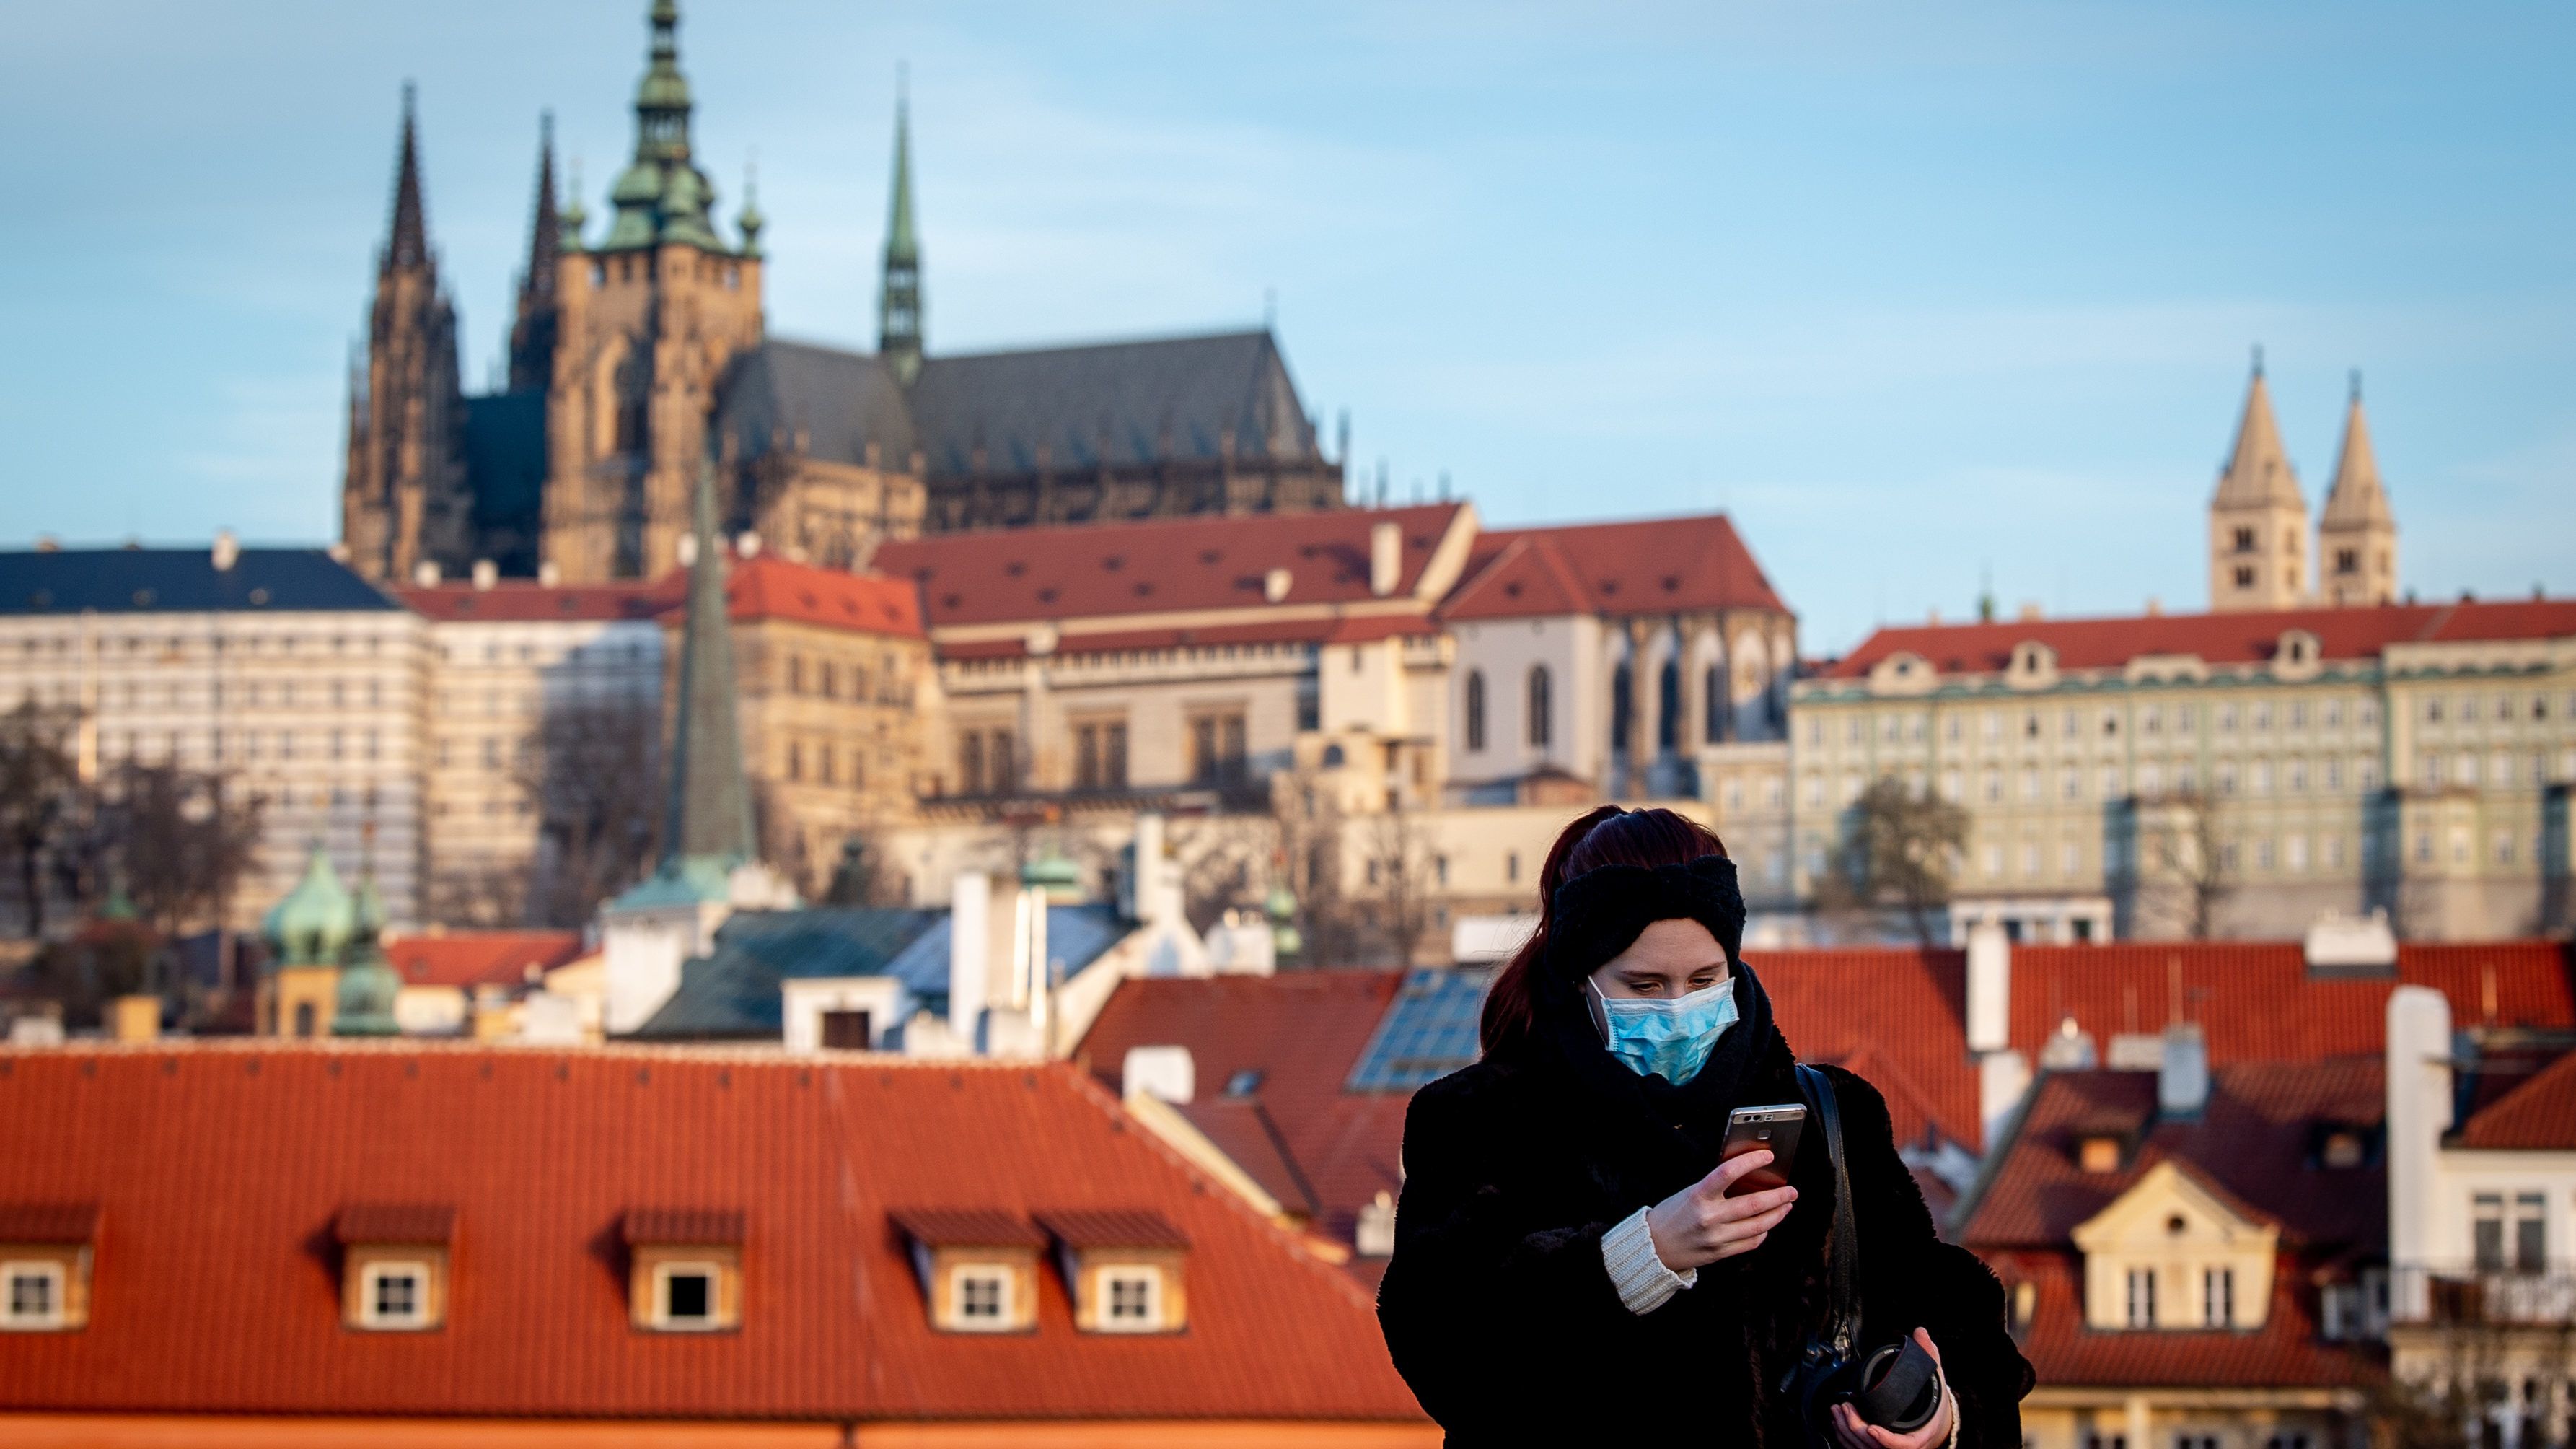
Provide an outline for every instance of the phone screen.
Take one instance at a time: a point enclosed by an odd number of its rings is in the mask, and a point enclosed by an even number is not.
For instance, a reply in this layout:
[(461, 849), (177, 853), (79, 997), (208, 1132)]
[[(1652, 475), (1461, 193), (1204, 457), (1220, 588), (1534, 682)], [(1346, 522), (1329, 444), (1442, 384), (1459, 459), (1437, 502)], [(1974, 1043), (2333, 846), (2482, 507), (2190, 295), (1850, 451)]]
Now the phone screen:
[(1801, 1104), (1737, 1107), (1730, 1114), (1721, 1152), (1722, 1161), (1765, 1148), (1773, 1153), (1773, 1161), (1737, 1180), (1729, 1190), (1729, 1197), (1785, 1186), (1795, 1161), (1807, 1109)]

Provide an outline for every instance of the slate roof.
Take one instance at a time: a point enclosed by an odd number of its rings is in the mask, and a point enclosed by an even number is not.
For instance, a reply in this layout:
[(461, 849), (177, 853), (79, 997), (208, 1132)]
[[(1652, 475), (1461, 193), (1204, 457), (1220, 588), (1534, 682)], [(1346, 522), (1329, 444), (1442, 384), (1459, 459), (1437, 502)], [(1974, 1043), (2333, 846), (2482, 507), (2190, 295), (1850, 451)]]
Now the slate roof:
[[(1071, 1067), (784, 1058), (771, 1051), (613, 1048), (566, 1051), (264, 1043), (0, 1052), (0, 1202), (96, 1202), (101, 1213), (91, 1318), (83, 1332), (0, 1334), (0, 1395), (15, 1412), (306, 1416), (389, 1419), (699, 1420), (835, 1425), (936, 1420), (1354, 1421), (1428, 1425), (1390, 1364), (1364, 1292), (1128, 1122), (1106, 1095)], [(1015, 1215), (1149, 1210), (1185, 1237), (1189, 1329), (1164, 1336), (1079, 1333), (1059, 1271), (1040, 1271), (1034, 1331), (1002, 1335), (935, 1332), (893, 1211), (925, 1202)], [(333, 1221), (353, 1201), (452, 1206), (455, 1249), (448, 1320), (432, 1332), (381, 1335), (343, 1329)], [(625, 1240), (639, 1213), (679, 1210), (732, 1221), (741, 1245), (742, 1324), (723, 1334), (641, 1334), (630, 1325)], [(244, 1151), (243, 1123), (259, 1123), (257, 1151)]]
[[(792, 910), (737, 912), (718, 929), (713, 953), (684, 962), (679, 988), (633, 1035), (644, 1040), (776, 1039), (783, 1034), (782, 986), (786, 980), (882, 975), (897, 978), (915, 997), (944, 1003), (948, 992), (949, 915), (945, 909), (815, 907)], [(1068, 980), (1124, 937), (1127, 929), (1109, 905), (1059, 905), (1048, 909), (1048, 955), (1063, 962)]]
[(749, 462), (777, 449), (853, 466), (866, 466), (869, 442), (880, 445), (880, 467), (907, 469), (917, 441), (902, 390), (879, 357), (813, 344), (771, 338), (737, 356), (719, 386), (714, 425), (736, 457)]
[(219, 612), (393, 611), (400, 605), (319, 549), (243, 548), (230, 570), (215, 569), (211, 546), (183, 548), (137, 548), (0, 551), (0, 615), (123, 614)]
[(876, 441), (886, 466), (903, 466), (917, 447), (932, 481), (1037, 472), (1042, 449), (1049, 468), (1070, 472), (1119, 467), (1219, 458), (1229, 432), (1238, 458), (1320, 462), (1316, 439), (1276, 341), (1266, 330), (926, 358), (908, 393), (877, 356), (808, 343), (767, 340), (732, 363), (720, 388), (717, 424), (741, 458), (756, 458), (803, 432), (808, 456), (863, 465), (867, 442)]
[(2055, 649), (2060, 670), (2119, 668), (2143, 654), (2196, 655), (2212, 666), (2268, 664), (2286, 630), (2301, 629), (2316, 636), (2325, 660), (2373, 660), (2393, 645), (2576, 637), (2576, 598), (2533, 601), (2322, 607), (2295, 610), (2057, 619), (1881, 628), (1848, 655), (1816, 671), (1827, 679), (1863, 679), (1878, 662), (1900, 651), (1915, 653), (1946, 673), (2001, 673), (2020, 642), (2036, 641)]
[(1478, 537), (1461, 584), (1442, 606), (1442, 617), (1455, 620), (1497, 619), (1575, 613), (1613, 616), (1731, 608), (1788, 611), (1726, 515), (1705, 515), (1490, 531)]
[[(1238, 458), (1316, 461), (1316, 439), (1275, 339), (1266, 330), (926, 358), (908, 401), (932, 479), (1037, 471), (1040, 448), (1053, 468), (1069, 471), (1098, 468), (1104, 458), (1114, 467), (1147, 466), (1163, 460), (1217, 459), (1229, 431)], [(979, 447), (986, 456), (981, 468), (973, 460)]]
[[(919, 583), (931, 628), (1219, 609), (1262, 609), (1266, 574), (1275, 568), (1289, 571), (1285, 605), (1403, 603), (1419, 587), (1434, 552), (1467, 510), (1466, 503), (1447, 503), (1378, 510), (1342, 509), (1310, 513), (1192, 517), (936, 535), (885, 543), (873, 558), (874, 569)], [(1400, 528), (1401, 558), (1395, 591), (1381, 602), (1370, 591), (1371, 529), (1382, 522)]]

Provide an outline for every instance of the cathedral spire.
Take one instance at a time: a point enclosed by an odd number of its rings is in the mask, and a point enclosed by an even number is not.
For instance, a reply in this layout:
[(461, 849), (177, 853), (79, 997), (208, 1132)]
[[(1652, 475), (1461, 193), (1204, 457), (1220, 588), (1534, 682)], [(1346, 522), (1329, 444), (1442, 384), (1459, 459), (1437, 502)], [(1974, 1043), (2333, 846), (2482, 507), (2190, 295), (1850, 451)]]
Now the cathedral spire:
[(2389, 520), (2391, 512), (2377, 465), (2363, 405), (2359, 372), (2354, 372), (2340, 455), (2321, 519), (2328, 528), (2340, 523), (2376, 522)]
[(541, 114), (540, 150), (528, 256), (516, 303), (508, 363), (508, 388), (514, 392), (545, 389), (551, 381), (554, 349), (559, 328), (556, 297), (557, 275), (564, 228), (557, 211), (552, 148), (552, 119), (550, 110)]
[(388, 270), (424, 266), (428, 259), (425, 213), (418, 165), (415, 114), (416, 93), (412, 83), (406, 82), (404, 88), (395, 192), (388, 245), (381, 265)]
[(2209, 507), (2211, 610), (2278, 610), (2299, 607), (2311, 597), (2311, 576), (2307, 566), (2308, 517), (2304, 500), (2281, 439), (2258, 346), (2233, 448)]
[(2319, 560), (2322, 588), (2329, 601), (2342, 606), (2387, 602), (2396, 596), (2397, 534), (2394, 516), (2379, 471), (2362, 402), (2359, 372), (2354, 373), (2341, 450), (2334, 478), (2319, 521)]
[(715, 525), (714, 464), (702, 458), (694, 493), (693, 539), (670, 773), (671, 784), (664, 847), (665, 869), (699, 858), (738, 863), (753, 859), (749, 792), (740, 744), (726, 589), (727, 559)]
[(639, 84), (635, 104), (637, 131), (634, 158), (610, 192), (617, 212), (600, 250), (613, 251), (644, 248), (678, 241), (718, 255), (728, 250), (709, 224), (715, 201), (714, 187), (693, 162), (690, 133), (691, 91), (679, 64), (677, 32), (679, 16), (676, 0), (654, 0), (647, 15), (651, 33), (647, 71)]
[(881, 282), (879, 350), (902, 384), (909, 385), (919, 373), (923, 353), (922, 302), (919, 273), (920, 251), (915, 225), (908, 134), (908, 77), (899, 71), (897, 106), (889, 218)]

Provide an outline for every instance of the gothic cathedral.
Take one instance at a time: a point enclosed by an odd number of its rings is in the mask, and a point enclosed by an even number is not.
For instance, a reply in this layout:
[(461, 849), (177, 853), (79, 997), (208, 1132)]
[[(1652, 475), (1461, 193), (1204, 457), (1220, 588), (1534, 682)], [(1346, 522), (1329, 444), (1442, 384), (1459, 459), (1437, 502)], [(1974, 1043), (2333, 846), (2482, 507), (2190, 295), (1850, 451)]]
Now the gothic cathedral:
[(541, 144), (529, 249), (516, 300), (504, 391), (468, 396), (460, 383), (456, 317), (429, 240), (413, 100), (406, 88), (390, 237), (381, 254), (363, 364), (352, 369), (341, 535), (352, 565), (377, 582), (411, 582), (490, 563), (499, 573), (572, 583), (662, 575), (679, 559), (700, 459), (716, 462), (723, 527), (817, 564), (859, 567), (883, 539), (933, 531), (1227, 512), (1301, 511), (1342, 505), (1344, 460), (1326, 457), (1274, 337), (1264, 330), (958, 355), (927, 353), (907, 114), (899, 101), (875, 353), (769, 340), (763, 309), (763, 218), (748, 191), (727, 237), (713, 184), (691, 155), (691, 91), (679, 65), (677, 0), (652, 0), (649, 61), (635, 99), (636, 153), (610, 189), (607, 228), (594, 240), (578, 194), (558, 211), (550, 129)]

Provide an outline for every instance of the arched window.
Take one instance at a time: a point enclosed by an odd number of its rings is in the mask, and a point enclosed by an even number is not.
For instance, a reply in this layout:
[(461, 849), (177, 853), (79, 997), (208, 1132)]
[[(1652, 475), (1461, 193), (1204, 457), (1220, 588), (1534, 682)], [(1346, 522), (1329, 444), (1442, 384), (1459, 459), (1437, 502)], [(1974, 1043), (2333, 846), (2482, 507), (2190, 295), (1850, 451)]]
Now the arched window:
[(1667, 659), (1659, 672), (1658, 686), (1657, 746), (1659, 751), (1670, 752), (1679, 748), (1682, 695), (1681, 675), (1677, 659)]
[(1713, 664), (1705, 668), (1703, 682), (1704, 708), (1704, 739), (1706, 743), (1720, 743), (1726, 740), (1730, 711), (1725, 684), (1725, 672), (1722, 666)]
[(1464, 696), (1464, 716), (1465, 746), (1468, 751), (1480, 753), (1486, 746), (1486, 693), (1484, 676), (1480, 670), (1470, 670), (1466, 676)]
[(1549, 672), (1545, 665), (1533, 665), (1528, 674), (1528, 743), (1534, 747), (1545, 748), (1551, 740), (1552, 692)]
[(1622, 755), (1628, 754), (1634, 708), (1632, 674), (1624, 661), (1613, 669), (1610, 732), (1610, 748), (1612, 753)]

